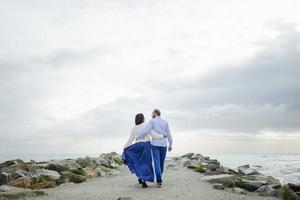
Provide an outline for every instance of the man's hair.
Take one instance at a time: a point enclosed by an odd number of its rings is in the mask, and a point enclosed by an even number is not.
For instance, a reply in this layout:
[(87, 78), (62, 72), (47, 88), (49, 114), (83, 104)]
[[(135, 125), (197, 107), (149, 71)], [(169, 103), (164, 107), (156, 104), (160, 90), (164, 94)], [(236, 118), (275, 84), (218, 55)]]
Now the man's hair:
[(144, 115), (142, 113), (138, 113), (137, 115), (136, 113), (135, 120), (135, 125), (138, 125), (143, 123), (144, 121)]
[(154, 109), (153, 112), (158, 116), (162, 115), (161, 114), (161, 113), (159, 109)]

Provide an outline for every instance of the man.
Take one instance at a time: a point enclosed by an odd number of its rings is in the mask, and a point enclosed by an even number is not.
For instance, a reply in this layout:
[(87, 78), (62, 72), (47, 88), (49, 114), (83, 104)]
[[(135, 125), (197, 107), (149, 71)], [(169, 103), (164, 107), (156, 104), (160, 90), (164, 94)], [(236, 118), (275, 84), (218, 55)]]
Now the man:
[[(152, 118), (149, 122), (144, 129), (137, 133), (137, 138), (139, 138), (143, 137), (148, 134), (153, 130), (158, 133), (165, 135), (167, 137), (165, 137), (161, 139), (152, 139), (151, 144), (152, 151), (154, 162), (154, 166), (156, 178), (157, 183), (160, 188), (162, 184), (162, 176), (164, 168), (164, 163), (166, 156), (167, 150), (167, 146), (168, 148), (168, 152), (172, 150), (172, 146), (173, 140), (170, 131), (169, 127), (168, 122), (161, 118), (161, 114), (160, 110), (156, 109), (154, 109), (152, 113)], [(168, 142), (169, 144), (169, 148), (168, 146)]]

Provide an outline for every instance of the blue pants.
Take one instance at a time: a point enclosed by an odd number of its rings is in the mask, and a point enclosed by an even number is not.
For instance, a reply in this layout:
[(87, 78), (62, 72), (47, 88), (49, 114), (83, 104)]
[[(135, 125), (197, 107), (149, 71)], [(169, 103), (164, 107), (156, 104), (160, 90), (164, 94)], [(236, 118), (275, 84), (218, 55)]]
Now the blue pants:
[(164, 163), (166, 156), (167, 151), (167, 147), (165, 147), (155, 146), (151, 145), (152, 149), (152, 151), (154, 162), (154, 166), (156, 178), (157, 183), (162, 183), (162, 176), (164, 169)]

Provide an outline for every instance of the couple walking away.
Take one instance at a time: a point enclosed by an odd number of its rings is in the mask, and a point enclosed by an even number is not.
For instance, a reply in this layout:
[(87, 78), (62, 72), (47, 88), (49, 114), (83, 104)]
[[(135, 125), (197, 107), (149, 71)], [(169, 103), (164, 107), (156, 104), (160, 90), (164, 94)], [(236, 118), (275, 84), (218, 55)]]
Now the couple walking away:
[(154, 182), (154, 174), (152, 162), (152, 157), (154, 161), (154, 167), (157, 185), (158, 187), (162, 187), (162, 176), (164, 169), (164, 163), (166, 156), (168, 146), (168, 151), (172, 151), (172, 144), (173, 140), (170, 131), (169, 127), (168, 122), (161, 118), (161, 113), (158, 109), (154, 109), (152, 113), (152, 119), (146, 124), (144, 123), (145, 119), (142, 113), (135, 115), (135, 125), (132, 129), (130, 137), (128, 141), (124, 147), (124, 151), (122, 155), (122, 158), (124, 162), (128, 167), (130, 171), (138, 177), (138, 181), (142, 186), (144, 188), (148, 187), (146, 182)]

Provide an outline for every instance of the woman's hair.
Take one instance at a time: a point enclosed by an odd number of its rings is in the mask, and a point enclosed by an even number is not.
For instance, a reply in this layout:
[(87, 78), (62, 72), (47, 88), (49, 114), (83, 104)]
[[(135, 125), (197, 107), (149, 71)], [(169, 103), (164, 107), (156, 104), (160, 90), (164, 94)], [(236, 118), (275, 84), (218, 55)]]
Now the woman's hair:
[(144, 115), (141, 113), (140, 113), (136, 115), (135, 118), (135, 125), (138, 125), (143, 123), (145, 118), (144, 119)]

